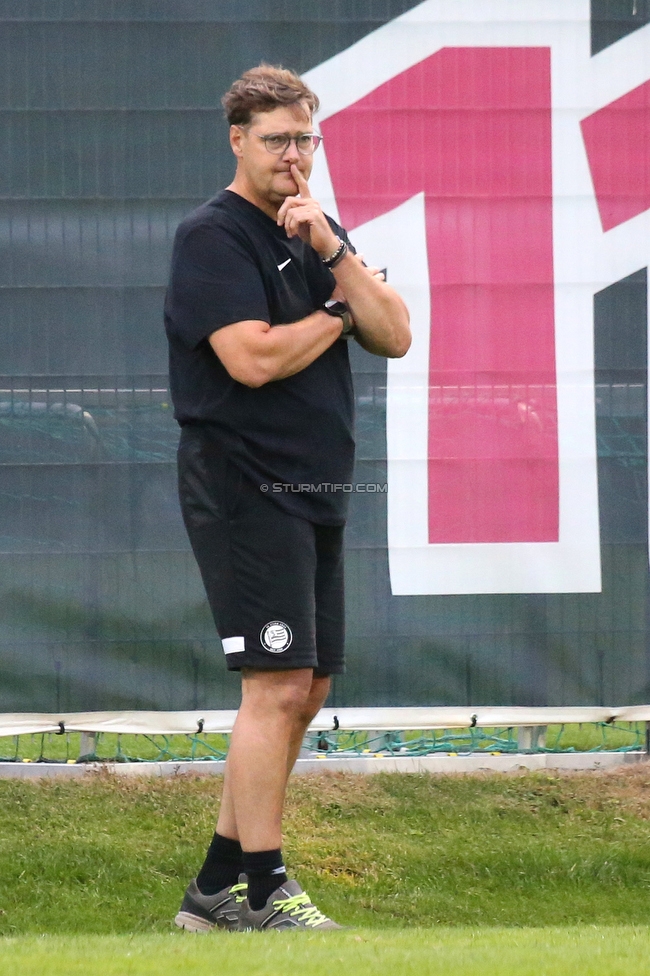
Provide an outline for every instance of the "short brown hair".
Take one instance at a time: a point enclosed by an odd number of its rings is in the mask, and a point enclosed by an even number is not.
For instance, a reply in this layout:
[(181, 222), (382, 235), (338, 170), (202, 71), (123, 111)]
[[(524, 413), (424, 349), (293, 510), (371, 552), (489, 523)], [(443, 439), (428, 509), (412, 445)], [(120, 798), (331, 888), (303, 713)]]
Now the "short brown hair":
[(294, 71), (263, 63), (256, 67), (247, 71), (233, 83), (221, 100), (229, 125), (246, 125), (250, 123), (252, 114), (259, 112), (268, 112), (280, 106), (290, 106), (306, 102), (312, 114), (319, 109), (319, 101), (317, 97)]

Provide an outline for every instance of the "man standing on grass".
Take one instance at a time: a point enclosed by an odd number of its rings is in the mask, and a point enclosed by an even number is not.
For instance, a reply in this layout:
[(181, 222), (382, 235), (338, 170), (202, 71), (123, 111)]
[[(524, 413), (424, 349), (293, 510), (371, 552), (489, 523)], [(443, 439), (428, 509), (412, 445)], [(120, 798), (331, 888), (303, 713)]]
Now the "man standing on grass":
[(190, 931), (308, 927), (317, 930), (339, 927), (314, 906), (295, 880), (288, 881), (281, 851), (281, 823), (286, 786), (308, 725), (327, 699), (331, 675), (344, 671), (343, 538), (347, 497), (341, 487), (351, 481), (353, 466), (353, 392), (346, 339), (352, 336), (368, 351), (381, 356), (402, 357), (411, 344), (407, 309), (376, 269), (366, 268), (353, 252), (344, 230), (311, 198), (308, 181), (319, 140), (311, 122), (319, 100), (294, 72), (264, 64), (245, 73), (223, 97), (237, 169), (232, 184), (181, 222), (175, 240), (164, 316), (170, 348), (170, 378), (176, 418), (180, 425), (179, 490), (183, 516), (230, 670), (242, 671), (242, 700), (231, 738), (218, 823), (203, 866), (187, 890), (175, 923)]

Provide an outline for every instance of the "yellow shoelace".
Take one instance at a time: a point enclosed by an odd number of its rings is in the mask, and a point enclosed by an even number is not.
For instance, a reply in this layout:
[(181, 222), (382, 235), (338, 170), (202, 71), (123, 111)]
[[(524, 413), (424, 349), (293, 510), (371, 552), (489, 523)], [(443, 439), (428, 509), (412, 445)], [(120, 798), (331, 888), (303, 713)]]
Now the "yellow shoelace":
[(309, 897), (305, 891), (289, 898), (277, 900), (273, 902), (273, 907), (294, 917), (299, 918), (304, 922), (306, 926), (316, 927), (329, 919), (311, 903)]
[(245, 900), (246, 894), (238, 894), (238, 892), (246, 892), (248, 887), (247, 883), (239, 883), (234, 885), (230, 889), (229, 894), (234, 896), (236, 903), (240, 903)]

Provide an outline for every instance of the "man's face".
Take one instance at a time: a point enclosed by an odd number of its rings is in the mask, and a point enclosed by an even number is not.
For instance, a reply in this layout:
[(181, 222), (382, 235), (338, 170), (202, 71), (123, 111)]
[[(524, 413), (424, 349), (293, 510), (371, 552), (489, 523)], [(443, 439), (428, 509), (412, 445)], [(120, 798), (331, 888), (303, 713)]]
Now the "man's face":
[(297, 194), (298, 189), (289, 169), (294, 163), (307, 180), (310, 175), (313, 163), (313, 156), (299, 153), (293, 140), (282, 154), (277, 155), (270, 152), (261, 136), (277, 135), (298, 136), (312, 131), (312, 120), (307, 106), (302, 103), (289, 107), (278, 107), (272, 111), (253, 115), (251, 122), (247, 127), (231, 126), (231, 144), (238, 159), (237, 182), (243, 180), (248, 198), (264, 209), (277, 209), (286, 197)]

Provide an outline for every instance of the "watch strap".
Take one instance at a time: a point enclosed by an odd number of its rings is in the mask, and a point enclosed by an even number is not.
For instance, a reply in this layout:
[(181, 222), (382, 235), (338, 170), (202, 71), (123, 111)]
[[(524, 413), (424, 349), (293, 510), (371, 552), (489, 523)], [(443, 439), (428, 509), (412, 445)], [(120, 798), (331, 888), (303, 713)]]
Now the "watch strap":
[(330, 299), (321, 306), (326, 313), (334, 317), (340, 317), (343, 322), (343, 326), (341, 334), (341, 338), (349, 338), (356, 334), (357, 331), (352, 313), (345, 302), (336, 300)]

